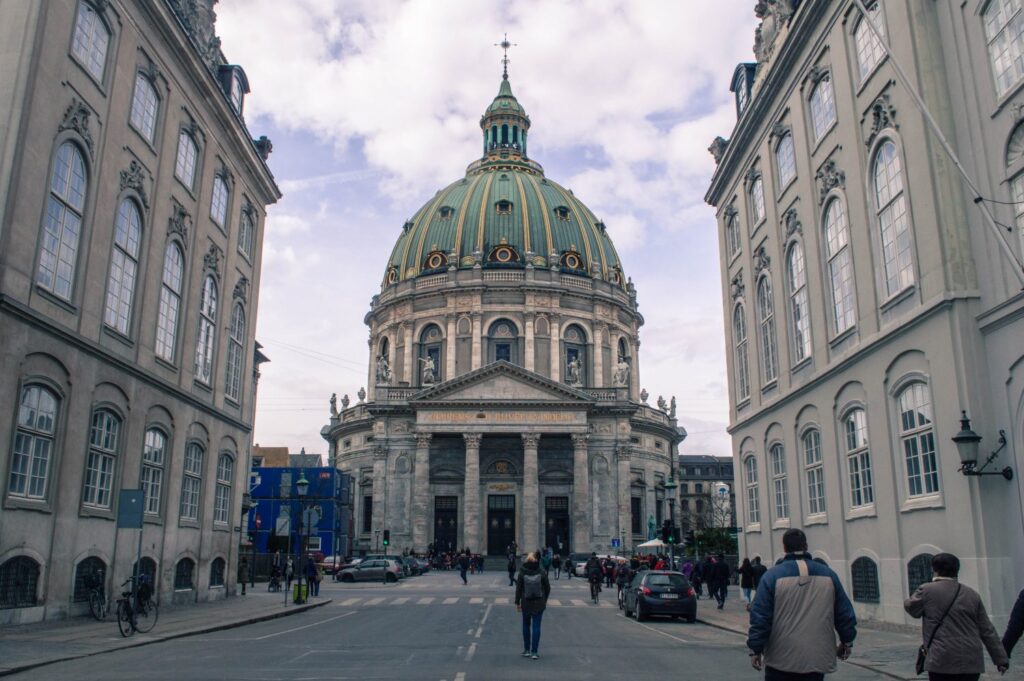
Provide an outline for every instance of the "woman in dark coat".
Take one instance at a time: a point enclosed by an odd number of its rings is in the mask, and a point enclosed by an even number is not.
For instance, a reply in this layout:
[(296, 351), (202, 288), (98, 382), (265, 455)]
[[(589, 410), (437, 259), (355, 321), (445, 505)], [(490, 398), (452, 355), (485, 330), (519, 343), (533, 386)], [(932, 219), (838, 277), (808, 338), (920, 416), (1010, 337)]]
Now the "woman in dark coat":
[(1003, 636), (1002, 643), (1008, 657), (1012, 654), (1012, 650), (1024, 632), (1024, 590), (1022, 590), (1019, 595), (1012, 610), (1006, 631)]
[(541, 628), (541, 621), (551, 589), (547, 574), (541, 569), (536, 553), (530, 553), (522, 565), (516, 581), (515, 603), (522, 616), (522, 624), (524, 647), (522, 655), (537, 660)]
[(740, 584), (742, 592), (746, 604), (746, 608), (749, 612), (751, 605), (751, 593), (754, 588), (754, 570), (749, 558), (744, 558), (740, 566), (737, 571), (740, 576)]

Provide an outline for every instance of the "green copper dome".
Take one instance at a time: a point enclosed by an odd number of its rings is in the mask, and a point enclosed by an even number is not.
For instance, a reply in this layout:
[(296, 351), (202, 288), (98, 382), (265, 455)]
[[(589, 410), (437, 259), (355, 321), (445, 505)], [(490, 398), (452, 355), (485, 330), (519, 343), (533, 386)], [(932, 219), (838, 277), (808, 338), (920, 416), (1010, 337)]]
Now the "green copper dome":
[(484, 138), (484, 157), (470, 164), (465, 177), (440, 190), (406, 223), (390, 257), (384, 279), (385, 286), (424, 275), (440, 273), (450, 269), (546, 267), (574, 274), (604, 279), (623, 287), (625, 283), (621, 263), (603, 223), (569, 190), (546, 178), (542, 167), (527, 157), (527, 134), (531, 122), (504, 77), (497, 96), (485, 112), (480, 123)]

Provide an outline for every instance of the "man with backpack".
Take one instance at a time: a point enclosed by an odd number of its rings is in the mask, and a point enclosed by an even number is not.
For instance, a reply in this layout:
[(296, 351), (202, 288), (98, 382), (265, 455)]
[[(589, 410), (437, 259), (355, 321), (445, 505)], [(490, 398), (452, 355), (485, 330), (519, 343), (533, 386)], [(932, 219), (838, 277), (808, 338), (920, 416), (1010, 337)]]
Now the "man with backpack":
[(518, 611), (522, 613), (522, 624), (524, 647), (522, 656), (531, 658), (535, 660), (539, 658), (538, 654), (542, 617), (550, 591), (550, 584), (547, 574), (540, 568), (537, 553), (529, 553), (520, 569), (516, 583), (515, 603)]

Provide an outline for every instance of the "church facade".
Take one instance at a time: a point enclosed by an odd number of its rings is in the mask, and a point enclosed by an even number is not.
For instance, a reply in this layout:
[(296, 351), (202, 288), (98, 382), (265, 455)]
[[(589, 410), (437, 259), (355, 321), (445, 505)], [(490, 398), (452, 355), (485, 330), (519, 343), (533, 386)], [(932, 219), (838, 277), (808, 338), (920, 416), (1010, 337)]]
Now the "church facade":
[(469, 165), (466, 176), (438, 192), (402, 228), (365, 321), (370, 331), (369, 385), (354, 405), (345, 396), (339, 411), (332, 397), (331, 418), (320, 434), (328, 441), (331, 463), (355, 478), (355, 550), (376, 550), (386, 529), (394, 549), (468, 549), (481, 554), (502, 554), (513, 541), (525, 551), (546, 545), (557, 551), (611, 551), (641, 541), (670, 514), (665, 484), (672, 475), (674, 452), (686, 433), (676, 425), (675, 408), (660, 398), (653, 408), (639, 387), (639, 330), (644, 320), (605, 225), (567, 189), (546, 178), (542, 167), (527, 155), (530, 120), (513, 94), (506, 73), (498, 94), (481, 118), (483, 156)]

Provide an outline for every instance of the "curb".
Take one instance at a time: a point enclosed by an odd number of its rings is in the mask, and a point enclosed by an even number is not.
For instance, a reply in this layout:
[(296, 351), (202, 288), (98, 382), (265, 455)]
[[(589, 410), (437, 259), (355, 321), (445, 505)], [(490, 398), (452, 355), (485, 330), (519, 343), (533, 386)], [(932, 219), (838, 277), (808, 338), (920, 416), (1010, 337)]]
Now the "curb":
[(266, 613), (237, 620), (199, 627), (163, 635), (148, 640), (128, 639), (106, 649), (87, 652), (33, 662), (11, 667), (0, 668), (0, 676), (8, 676), (53, 664), (81, 659), (123, 650), (201, 634), (224, 630), (299, 614), (330, 604), (334, 599), (327, 599), (321, 602), (303, 605), (277, 612)]

